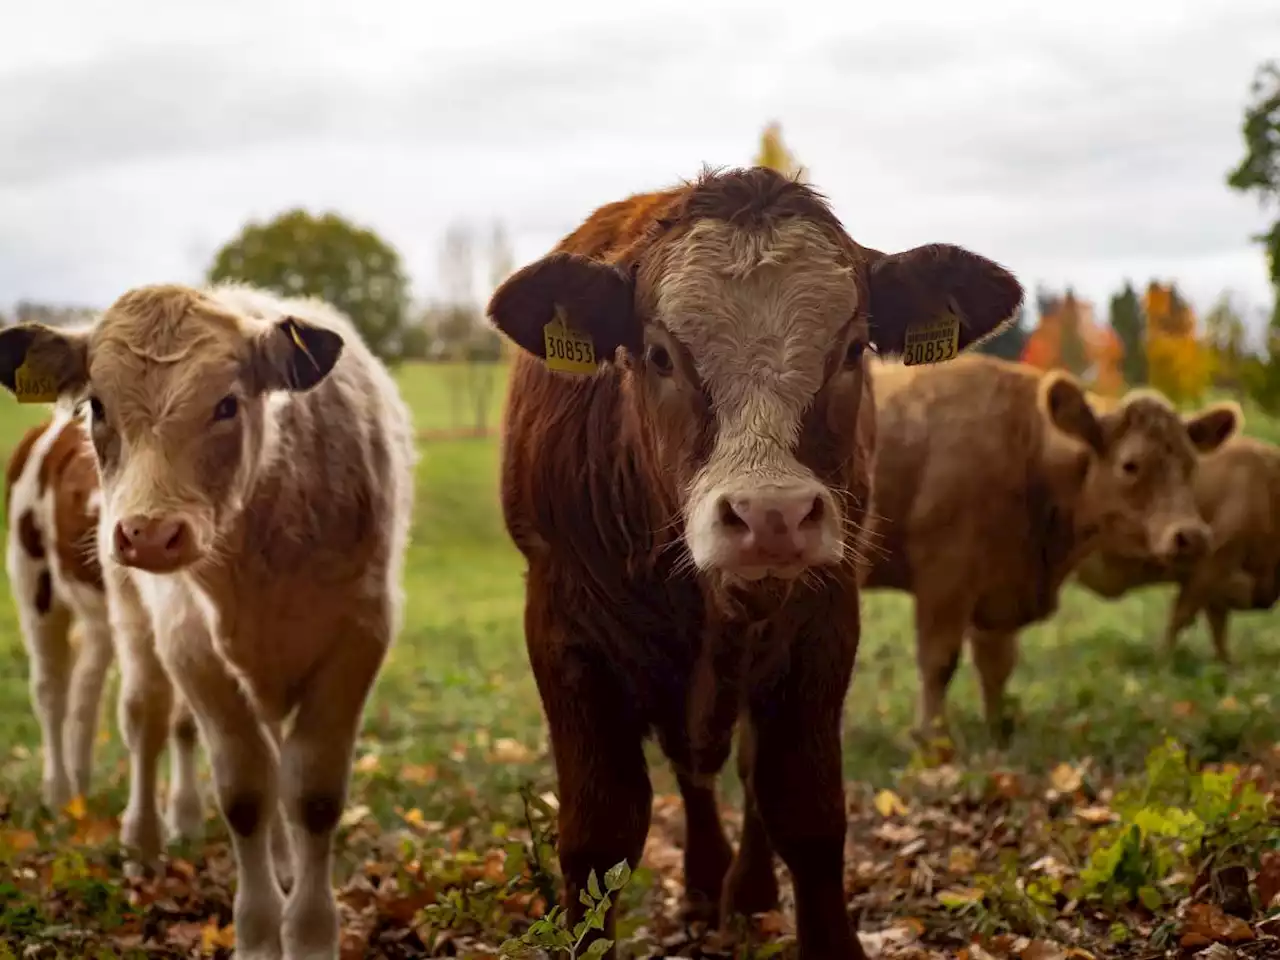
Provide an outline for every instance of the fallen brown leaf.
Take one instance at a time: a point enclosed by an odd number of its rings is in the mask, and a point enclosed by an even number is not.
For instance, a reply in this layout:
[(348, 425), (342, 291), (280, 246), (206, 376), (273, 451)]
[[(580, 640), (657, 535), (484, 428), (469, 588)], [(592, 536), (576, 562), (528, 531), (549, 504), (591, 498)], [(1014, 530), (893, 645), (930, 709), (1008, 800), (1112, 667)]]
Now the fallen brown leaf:
[(1254, 939), (1254, 932), (1248, 923), (1236, 917), (1229, 916), (1215, 903), (1197, 903), (1188, 907), (1182, 922), (1180, 945), (1184, 947), (1201, 947), (1216, 942), (1240, 942)]

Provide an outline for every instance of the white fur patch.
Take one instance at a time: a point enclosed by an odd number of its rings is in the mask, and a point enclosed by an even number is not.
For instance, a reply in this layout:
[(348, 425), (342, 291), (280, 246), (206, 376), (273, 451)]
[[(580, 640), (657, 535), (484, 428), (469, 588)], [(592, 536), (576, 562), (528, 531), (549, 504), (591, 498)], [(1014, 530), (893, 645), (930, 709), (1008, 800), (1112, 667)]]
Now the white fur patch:
[[(718, 498), (767, 485), (786, 487), (815, 484), (815, 476), (796, 459), (801, 421), (823, 383), (827, 357), (857, 309), (857, 290), (852, 270), (837, 247), (818, 226), (799, 219), (753, 232), (719, 221), (699, 221), (672, 250), (666, 275), (658, 289), (657, 316), (666, 329), (687, 347), (710, 397), (717, 423), (715, 444), (708, 462), (694, 482), (686, 508), (686, 538), (696, 564), (704, 568), (715, 563)], [(831, 561), (840, 559), (842, 537), (826, 536)], [(832, 510), (831, 523), (838, 532), (839, 519)]]

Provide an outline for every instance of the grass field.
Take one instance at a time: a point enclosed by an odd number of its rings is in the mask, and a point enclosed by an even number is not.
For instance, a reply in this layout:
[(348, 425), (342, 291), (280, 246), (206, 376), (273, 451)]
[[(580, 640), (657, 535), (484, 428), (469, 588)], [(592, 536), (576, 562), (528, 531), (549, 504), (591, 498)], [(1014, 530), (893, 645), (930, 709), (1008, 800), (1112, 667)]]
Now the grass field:
[[(497, 444), (492, 438), (423, 440), (412, 545), (408, 562), (406, 623), (371, 699), (357, 762), (342, 881), (393, 834), (419, 851), (447, 836), (421, 908), (470, 860), (518, 835), (527, 808), (521, 794), (543, 795), (554, 788), (539, 704), (527, 666), (521, 629), (522, 563), (505, 537), (496, 500)], [(1193, 759), (1211, 762), (1267, 757), (1280, 736), (1275, 677), (1280, 666), (1280, 613), (1237, 615), (1233, 620), (1234, 667), (1228, 672), (1212, 662), (1205, 627), (1196, 625), (1171, 661), (1161, 655), (1159, 641), (1170, 594), (1164, 587), (1108, 604), (1068, 587), (1058, 617), (1023, 634), (1021, 664), (1011, 684), (1021, 724), (1008, 751), (995, 752), (979, 719), (976, 677), (966, 664), (956, 676), (950, 701), (958, 749), (955, 765), (969, 776), (1042, 778), (1067, 764), (1102, 783), (1142, 771), (1145, 757), (1169, 735), (1184, 744)], [(887, 787), (910, 799), (913, 782), (903, 771), (919, 765), (909, 733), (917, 690), (909, 599), (875, 592), (863, 600), (863, 645), (847, 703), (846, 775), (864, 792)], [(11, 603), (0, 608), (0, 826), (26, 839), (0, 855), (61, 856), (56, 841), (69, 834), (40, 809), (38, 731), (28, 700), (26, 660)], [(95, 789), (79, 822), (108, 824), (124, 805), (125, 777), (114, 713), (114, 679), (106, 701)], [(423, 432), (456, 428), (450, 381), (456, 370), (411, 365), (399, 371), (400, 382)], [(53, 944), (61, 916), (44, 896), (11, 888), (0, 878), (0, 934), (16, 937), (13, 910), (26, 911), (22, 937)], [(0, 452), (12, 449), (25, 426), (41, 419), (45, 409), (21, 406), (0, 396)], [(1280, 441), (1280, 424), (1248, 410), (1248, 431)], [(671, 792), (673, 783), (661, 761), (654, 764), (658, 793)], [(145, 943), (145, 936), (122, 920), (120, 943)], [(194, 907), (183, 923), (226, 923), (221, 907), (208, 922)], [(218, 854), (207, 851), (186, 852), (199, 869)], [(726, 798), (735, 802), (738, 785), (726, 775)], [(101, 828), (95, 842), (110, 850), (109, 829)], [(216, 840), (222, 830), (210, 807), (209, 829)], [(484, 938), (477, 926), (472, 943), (482, 957)], [(492, 400), (493, 421), (501, 401), (501, 385)]]

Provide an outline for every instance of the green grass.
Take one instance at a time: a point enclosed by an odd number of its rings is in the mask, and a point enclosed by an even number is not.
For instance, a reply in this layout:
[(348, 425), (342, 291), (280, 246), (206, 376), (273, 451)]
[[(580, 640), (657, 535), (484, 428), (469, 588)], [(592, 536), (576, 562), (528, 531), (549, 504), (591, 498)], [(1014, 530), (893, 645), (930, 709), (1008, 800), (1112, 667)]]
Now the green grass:
[[(491, 438), (423, 441), (418, 476), (418, 498), (406, 575), (406, 626), (387, 662), (369, 706), (366, 737), (389, 762), (399, 759), (422, 763), (443, 757), (481, 731), (538, 748), (546, 742), (536, 692), (527, 668), (521, 628), (523, 563), (506, 538), (497, 504), (497, 442)], [(1211, 662), (1203, 625), (1188, 632), (1174, 662), (1166, 662), (1158, 645), (1170, 588), (1153, 588), (1111, 604), (1068, 586), (1058, 617), (1023, 633), (1021, 663), (1010, 686), (1022, 713), (1022, 725), (1003, 761), (1033, 770), (1086, 754), (1117, 770), (1132, 769), (1167, 730), (1214, 756), (1280, 739), (1280, 721), (1270, 703), (1275, 668), (1280, 662), (1280, 627), (1273, 614), (1235, 615), (1232, 641), (1238, 664), (1229, 674)], [(881, 784), (909, 759), (913, 746), (908, 734), (917, 692), (910, 599), (877, 590), (864, 597), (862, 649), (847, 706), (846, 766), (849, 777)], [(38, 778), (38, 735), (26, 687), (26, 660), (11, 603), (0, 607), (0, 741), (10, 746), (0, 764), (0, 790), (29, 800)], [(397, 372), (419, 430), (446, 430), (458, 425), (451, 415), (450, 382), (460, 371), (415, 364)], [(976, 677), (966, 665), (954, 680), (949, 704), (958, 737), (969, 751), (984, 752), (990, 745), (980, 722)], [(12, 449), (23, 429), (41, 419), (45, 410), (8, 401), (0, 404), (0, 452)], [(1249, 409), (1248, 430), (1280, 441), (1280, 424)], [(499, 376), (490, 420), (496, 419), (504, 379)], [(1233, 712), (1218, 705), (1230, 693), (1241, 706)], [(113, 712), (106, 723), (115, 741)]]
[[(406, 571), (407, 606), (404, 630), (390, 655), (368, 707), (351, 803), (369, 806), (379, 819), (394, 819), (393, 808), (419, 808), (427, 818), (453, 822), (518, 818), (517, 788), (528, 779), (541, 791), (555, 787), (540, 707), (526, 661), (522, 634), (523, 564), (505, 536), (497, 503), (497, 444), (491, 437), (422, 442), (416, 517)], [(1089, 757), (1104, 771), (1123, 773), (1140, 769), (1148, 750), (1172, 733), (1198, 758), (1213, 760), (1259, 754), (1280, 739), (1273, 681), (1280, 663), (1280, 624), (1275, 613), (1234, 616), (1232, 645), (1237, 665), (1229, 672), (1213, 663), (1203, 624), (1184, 634), (1182, 648), (1170, 661), (1158, 646), (1171, 591), (1157, 587), (1109, 604), (1068, 586), (1057, 618), (1023, 633), (1021, 663), (1010, 685), (1022, 722), (1008, 751), (995, 752), (981, 722), (976, 677), (967, 661), (953, 681), (949, 704), (962, 762), (1039, 773), (1063, 761)], [(876, 592), (864, 596), (861, 652), (847, 703), (845, 765), (848, 778), (877, 786), (893, 784), (912, 758), (911, 726), (918, 688), (909, 597)], [(26, 685), (27, 664), (11, 603), (0, 606), (0, 811), (6, 797), (16, 823), (35, 819), (39, 805), (39, 740)], [(448, 378), (459, 372), (409, 365), (397, 373), (421, 431), (464, 426), (453, 419)], [(121, 812), (126, 783), (115, 718), (113, 678), (104, 709), (105, 744), (99, 749), (93, 808), (106, 816)], [(0, 397), (0, 452), (11, 450), (23, 429), (46, 413)], [(1280, 424), (1249, 409), (1249, 431), (1280, 441)], [(672, 789), (671, 778), (654, 754), (659, 791)], [(503, 744), (497, 761), (490, 755), (499, 738), (512, 738), (528, 753)], [(495, 421), (504, 384), (500, 375), (491, 412)], [(727, 796), (736, 796), (736, 785), (726, 773)]]

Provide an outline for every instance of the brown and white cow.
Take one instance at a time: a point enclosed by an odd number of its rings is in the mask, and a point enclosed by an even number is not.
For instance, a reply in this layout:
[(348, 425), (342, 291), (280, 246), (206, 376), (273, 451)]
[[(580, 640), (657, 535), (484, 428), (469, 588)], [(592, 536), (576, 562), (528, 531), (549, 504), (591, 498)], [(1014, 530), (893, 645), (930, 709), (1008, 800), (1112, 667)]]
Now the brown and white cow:
[[(901, 352), (911, 322), (950, 310), (961, 318), (956, 345), (962, 349), (1000, 328), (1022, 300), (1019, 282), (995, 263), (955, 246), (931, 245), (888, 256), (855, 243), (816, 191), (760, 167), (702, 175), (696, 182), (602, 206), (546, 256), (508, 277), (489, 302), (490, 318), (518, 345), (504, 421), (502, 500), (508, 532), (528, 562), (525, 625), (528, 651), (550, 730), (560, 790), (560, 855), (570, 916), (577, 920), (588, 873), (639, 860), (650, 821), (651, 787), (641, 742), (653, 733), (677, 771), (688, 823), (685, 869), (690, 909), (711, 915), (768, 910), (777, 900), (772, 851), (778, 851), (794, 878), (801, 956), (847, 959), (864, 955), (847, 919), (842, 882), (846, 819), (841, 770), (841, 715), (860, 633), (854, 558), (869, 491), (876, 427), (863, 349)], [(742, 714), (739, 760), (747, 795), (745, 834), (736, 861), (722, 830), (713, 787)]]
[[(83, 425), (69, 405), (57, 405), (52, 420), (29, 429), (11, 456), (5, 473), (8, 534), (6, 569), (30, 662), (32, 697), (41, 728), (44, 766), (43, 794), (46, 804), (58, 809), (74, 795), (87, 797), (102, 689), (113, 655), (108, 603), (96, 543), (101, 497), (93, 451)], [(170, 828), (178, 837), (197, 837), (204, 821), (196, 773), (197, 727), (181, 700), (175, 706), (171, 726)], [(127, 810), (125, 822), (137, 819)], [(131, 783), (140, 780), (136, 768)]]
[[(347, 796), (351, 755), (364, 704), (401, 619), (401, 575), (412, 503), (413, 442), (410, 418), (393, 381), (345, 317), (319, 301), (282, 299), (249, 288), (164, 285), (135, 288), (119, 298), (87, 332), (70, 333), (38, 325), (21, 325), (0, 331), (0, 383), (35, 383), (82, 404), (103, 487), (98, 538), (114, 636), (124, 662), (125, 734), (143, 790), (151, 789), (172, 700), (170, 677), (192, 709), (211, 760), (217, 800), (231, 832), (239, 871), (234, 918), (240, 960), (337, 958), (338, 920), (331, 884), (332, 838)], [(290, 826), (294, 879), (286, 901), (273, 862), (270, 823), (280, 802)], [(159, 835), (152, 803), (134, 837), (154, 854)]]
[(1005, 686), (1017, 660), (1017, 630), (1052, 615), (1062, 583), (1091, 549), (1105, 548), (1127, 556), (1189, 561), (1208, 549), (1209, 529), (1197, 512), (1191, 488), (1197, 453), (1215, 449), (1238, 429), (1238, 408), (1224, 404), (1183, 420), (1158, 393), (1134, 390), (1108, 413), (1095, 412), (1078, 382), (1061, 370), (1048, 372), (987, 356), (972, 355), (938, 366), (872, 365), (880, 434), (864, 586), (893, 588), (913, 593), (921, 684), (920, 733), (944, 722), (945, 695), (967, 635), (980, 676), (987, 719), (1000, 741), (1008, 735), (1002, 709)]
[(1208, 622), (1217, 659), (1225, 664), (1230, 661), (1227, 630), (1230, 611), (1269, 610), (1280, 600), (1280, 447), (1259, 439), (1238, 434), (1200, 459), (1194, 482), (1195, 503), (1210, 527), (1211, 549), (1197, 563), (1179, 567), (1099, 550), (1085, 559), (1075, 574), (1078, 583), (1102, 597), (1115, 598), (1145, 585), (1170, 583), (1178, 585), (1165, 634), (1166, 651), (1172, 653), (1179, 635), (1203, 611)]

